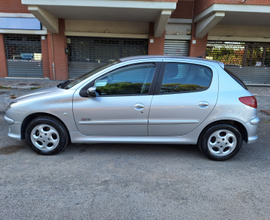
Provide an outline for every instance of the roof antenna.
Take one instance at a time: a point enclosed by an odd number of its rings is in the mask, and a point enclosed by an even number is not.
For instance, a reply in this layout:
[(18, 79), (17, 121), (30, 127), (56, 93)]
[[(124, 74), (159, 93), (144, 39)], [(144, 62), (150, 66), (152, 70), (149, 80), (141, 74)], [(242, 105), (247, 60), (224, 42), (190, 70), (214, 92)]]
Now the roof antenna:
[(205, 51), (202, 55), (197, 57), (198, 58), (203, 58), (204, 56), (204, 54), (205, 56), (207, 51)]

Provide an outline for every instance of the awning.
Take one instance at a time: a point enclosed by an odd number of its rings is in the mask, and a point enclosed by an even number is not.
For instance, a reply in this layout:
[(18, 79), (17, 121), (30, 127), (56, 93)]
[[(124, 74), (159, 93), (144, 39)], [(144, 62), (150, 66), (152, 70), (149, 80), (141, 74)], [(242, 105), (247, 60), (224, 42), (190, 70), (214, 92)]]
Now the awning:
[(23, 5), (28, 6), (28, 10), (52, 33), (59, 33), (58, 18), (73, 20), (82, 20), (105, 21), (114, 21), (137, 22), (155, 22), (154, 37), (161, 37), (165, 29), (167, 23), (173, 11), (176, 8), (177, 0), (167, 1), (132, 1), (110, 0), (64, 0), (21, 0)]
[(253, 5), (239, 4), (235, 5), (231, 4), (213, 4), (213, 5), (195, 17), (193, 21), (197, 24), (196, 27), (196, 38), (202, 38), (214, 28), (217, 24), (220, 25), (256, 26), (270, 26), (270, 6), (260, 5)]

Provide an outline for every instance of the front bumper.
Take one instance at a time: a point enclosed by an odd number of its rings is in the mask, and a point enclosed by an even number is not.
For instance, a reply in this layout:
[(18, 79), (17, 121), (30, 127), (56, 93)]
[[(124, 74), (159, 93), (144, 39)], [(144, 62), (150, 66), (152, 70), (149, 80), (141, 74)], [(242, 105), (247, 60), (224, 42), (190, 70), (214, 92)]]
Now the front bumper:
[(14, 120), (10, 118), (5, 115), (4, 118), (5, 122), (9, 125), (12, 125), (16, 122)]
[(14, 120), (10, 118), (5, 115), (4, 118), (5, 121), (9, 126), (8, 136), (13, 139), (19, 141), (21, 141), (21, 123), (19, 122), (15, 122)]

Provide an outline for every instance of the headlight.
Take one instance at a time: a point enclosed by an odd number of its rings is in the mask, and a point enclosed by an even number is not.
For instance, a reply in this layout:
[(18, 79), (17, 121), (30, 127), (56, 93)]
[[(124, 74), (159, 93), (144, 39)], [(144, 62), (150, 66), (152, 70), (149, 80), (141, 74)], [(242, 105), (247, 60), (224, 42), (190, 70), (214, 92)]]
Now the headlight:
[(13, 105), (17, 103), (16, 102), (12, 102), (7, 106), (6, 111), (7, 111), (11, 108), (12, 108)]

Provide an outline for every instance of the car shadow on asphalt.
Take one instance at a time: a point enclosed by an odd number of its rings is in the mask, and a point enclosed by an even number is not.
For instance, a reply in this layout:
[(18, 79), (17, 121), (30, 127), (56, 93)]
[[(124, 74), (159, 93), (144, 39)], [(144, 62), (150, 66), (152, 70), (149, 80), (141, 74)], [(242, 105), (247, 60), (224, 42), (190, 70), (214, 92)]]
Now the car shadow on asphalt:
[(202, 158), (203, 156), (199, 149), (196, 145), (170, 145), (162, 144), (158, 145), (142, 144), (75, 144), (71, 144), (65, 149), (65, 153), (80, 154), (93, 154), (93, 153), (102, 155), (103, 154), (116, 154), (123, 155), (145, 156), (149, 155), (154, 157), (158, 157), (171, 156), (175, 155), (183, 157), (193, 157)]

